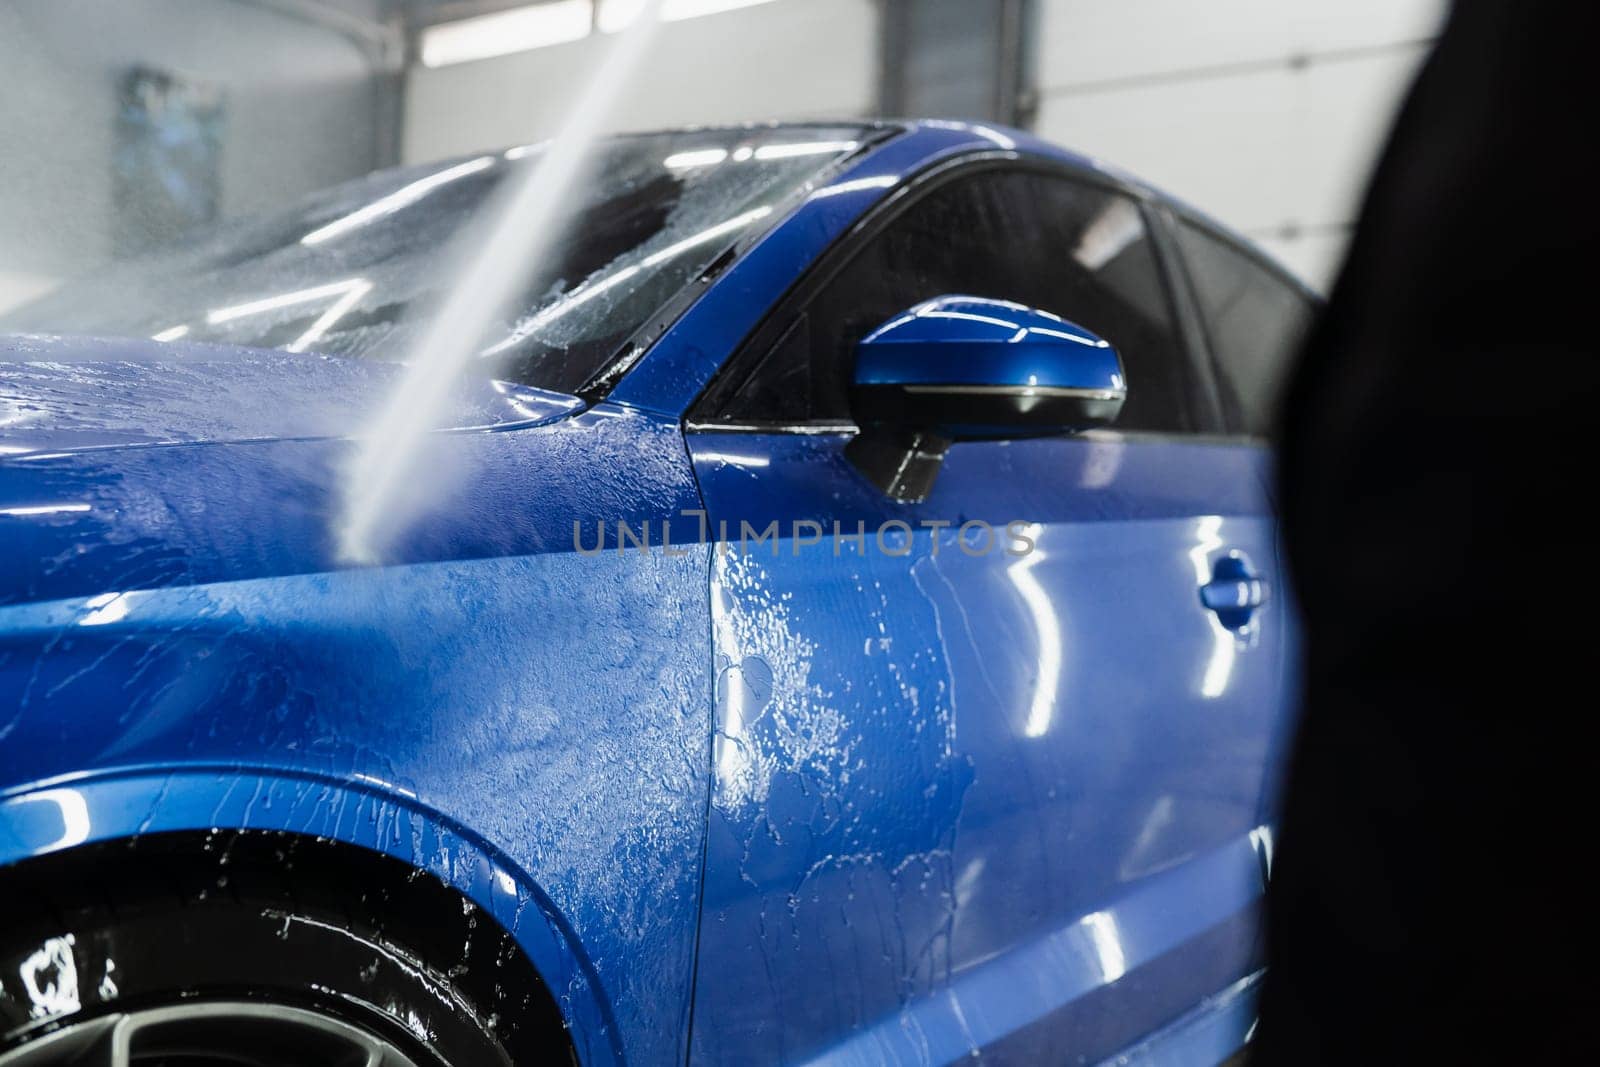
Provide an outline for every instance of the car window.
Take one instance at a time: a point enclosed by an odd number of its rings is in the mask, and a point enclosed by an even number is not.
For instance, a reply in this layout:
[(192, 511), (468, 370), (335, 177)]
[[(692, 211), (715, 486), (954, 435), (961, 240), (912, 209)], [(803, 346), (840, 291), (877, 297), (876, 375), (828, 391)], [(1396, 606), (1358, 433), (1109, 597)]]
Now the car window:
[(1277, 400), (1289, 362), (1310, 325), (1316, 308), (1304, 293), (1255, 258), (1186, 221), (1178, 226), (1179, 242), (1191, 276), (1214, 355), (1225, 414), (1235, 430), (1264, 437), (1272, 429)]
[(885, 322), (926, 299), (955, 294), (1008, 300), (1055, 313), (1110, 340), (1123, 353), (1130, 393), (1118, 428), (1177, 433), (1198, 429), (1194, 385), (1142, 210), (1134, 200), (1098, 186), (1023, 170), (987, 170), (940, 185), (925, 194), (862, 245), (814, 295), (799, 297), (787, 312), (781, 311), (713, 387), (695, 421), (746, 424), (849, 420), (848, 393), (857, 341)]

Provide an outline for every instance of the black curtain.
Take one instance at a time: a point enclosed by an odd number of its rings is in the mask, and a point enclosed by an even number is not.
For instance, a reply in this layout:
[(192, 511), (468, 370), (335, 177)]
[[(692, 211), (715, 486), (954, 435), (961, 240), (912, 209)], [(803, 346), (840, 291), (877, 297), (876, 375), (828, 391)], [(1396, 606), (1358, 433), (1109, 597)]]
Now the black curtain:
[(1589, 1062), (1596, 965), (1590, 933), (1596, 901), (1597, 671), (1600, 553), (1596, 435), (1600, 400), (1600, 255), (1596, 5), (1580, 0), (1462, 0), (1407, 101), (1369, 192), (1347, 264), (1289, 387), (1280, 434), (1284, 542), (1306, 620), (1304, 713), (1286, 799), (1269, 908), (1269, 968), (1254, 1064)]

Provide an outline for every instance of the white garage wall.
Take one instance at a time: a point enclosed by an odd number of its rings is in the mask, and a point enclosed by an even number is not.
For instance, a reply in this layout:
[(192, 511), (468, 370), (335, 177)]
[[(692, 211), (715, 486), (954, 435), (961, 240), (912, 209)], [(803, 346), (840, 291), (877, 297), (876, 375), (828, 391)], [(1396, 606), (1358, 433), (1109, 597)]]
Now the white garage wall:
[(1314, 285), (1326, 286), (1338, 268), (1375, 153), (1381, 148), (1396, 107), (1444, 13), (1440, 0), (1041, 0), (1037, 78), (1040, 89), (1039, 133), (1132, 171), (1253, 237)]
[[(365, 173), (377, 160), (373, 126), (377, 97), (370, 62), (353, 42), (328, 30), (260, 3), (181, 0), (0, 0), (0, 133), (0, 310), (40, 294), (62, 280), (100, 265), (112, 255), (112, 159), (119, 79), (130, 67), (145, 65), (223, 87), (226, 97), (221, 173), (222, 212), (231, 216), (269, 208), (300, 194)], [(347, 11), (375, 13), (377, 3), (340, 0)]]
[[(619, 130), (759, 120), (856, 117), (873, 112), (877, 88), (877, 17), (875, 0), (781, 0), (775, 3), (663, 25), (650, 55), (613, 126)], [(415, 67), (407, 75), (403, 157), (407, 162), (421, 162), (487, 148), (529, 142), (552, 134), (610, 42), (608, 37), (593, 35), (579, 42), (435, 69)]]

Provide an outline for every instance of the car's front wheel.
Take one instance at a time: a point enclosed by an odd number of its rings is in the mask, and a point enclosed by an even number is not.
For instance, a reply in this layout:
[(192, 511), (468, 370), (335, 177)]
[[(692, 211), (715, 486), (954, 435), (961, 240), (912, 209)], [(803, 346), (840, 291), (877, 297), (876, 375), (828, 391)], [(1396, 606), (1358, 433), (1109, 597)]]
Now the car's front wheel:
[[(0, 961), (0, 1067), (201, 1067), (459, 1067), (572, 1062), (569, 1045), (542, 987), (503, 930), (434, 880), (414, 874), (394, 885), (369, 861), (328, 860), (327, 845), (280, 837), (246, 836), (199, 849), (145, 841), (135, 857), (106, 846), (44, 866), (32, 861), (0, 873), (0, 897), (6, 898)], [(418, 915), (419, 892), (439, 898)]]

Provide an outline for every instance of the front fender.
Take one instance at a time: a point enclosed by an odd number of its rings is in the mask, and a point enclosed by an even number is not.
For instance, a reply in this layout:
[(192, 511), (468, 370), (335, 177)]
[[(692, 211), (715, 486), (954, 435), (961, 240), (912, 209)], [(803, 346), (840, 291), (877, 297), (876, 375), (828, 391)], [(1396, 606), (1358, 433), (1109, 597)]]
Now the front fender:
[[(97, 837), (170, 829), (281, 828), (352, 841), (424, 866), (498, 916), (515, 900), (494, 888), (500, 870), (532, 901), (536, 887), (573, 948), (527, 947), (556, 996), (578, 979), (606, 1007), (572, 1023), (591, 1042), (612, 1042), (632, 1064), (681, 1063), (685, 1043), (709, 775), (711, 664), (706, 545), (684, 555), (564, 552), (166, 588), (0, 607), (0, 796), (46, 796), (0, 810), (0, 826), (21, 825), (2, 860)], [(487, 858), (451, 868), (461, 847)], [(593, 963), (588, 978), (566, 958)], [(520, 938), (552, 938), (508, 925)]]

